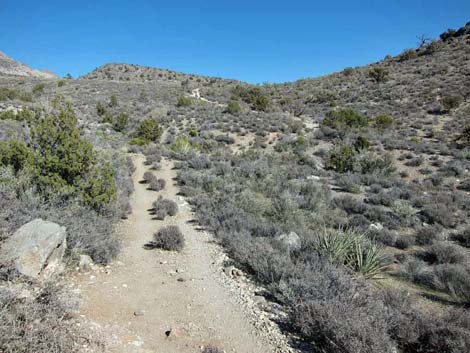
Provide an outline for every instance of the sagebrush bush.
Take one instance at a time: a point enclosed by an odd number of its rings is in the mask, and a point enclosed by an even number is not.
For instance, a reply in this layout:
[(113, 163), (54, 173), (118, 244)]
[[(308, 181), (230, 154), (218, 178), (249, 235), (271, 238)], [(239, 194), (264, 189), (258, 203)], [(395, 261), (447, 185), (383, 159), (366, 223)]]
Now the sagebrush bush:
[(452, 240), (457, 242), (462, 246), (467, 247), (465, 248), (470, 248), (470, 228), (468, 228), (464, 230), (456, 233), (451, 234), (451, 238)]
[(183, 250), (185, 243), (184, 237), (180, 230), (178, 226), (171, 225), (164, 227), (160, 228), (154, 235), (154, 240), (146, 244), (145, 247), (148, 249), (152, 249), (157, 248), (170, 251), (177, 251), (179, 252)]
[(162, 220), (167, 216), (174, 216), (177, 214), (178, 210), (178, 206), (176, 202), (172, 200), (166, 199), (165, 199), (160, 195), (156, 201), (152, 204), (153, 210), (153, 211), (158, 219)]
[(149, 183), (148, 189), (154, 191), (160, 191), (164, 189), (166, 185), (166, 181), (164, 179), (160, 179), (160, 178), (155, 177), (151, 179)]
[(38, 293), (33, 294), (32, 298), (20, 299), (10, 297), (0, 291), (0, 352), (30, 353), (28, 352), (42, 353), (60, 352), (65, 353), (76, 353), (81, 352), (84, 345), (99, 348), (98, 341), (94, 339), (86, 329), (78, 327), (76, 321), (69, 311), (65, 302), (59, 298), (60, 290), (54, 284), (50, 283), (39, 289)]
[(466, 305), (470, 304), (470, 268), (461, 265), (455, 264), (443, 264), (435, 267), (435, 271), (436, 275), (443, 287), (442, 289), (446, 290), (449, 294), (459, 302)]
[(435, 226), (428, 226), (419, 228), (416, 235), (416, 243), (419, 245), (431, 245), (435, 242), (443, 239), (442, 234), (443, 229), (442, 227), (438, 225), (433, 225)]
[(437, 242), (427, 248), (422, 255), (423, 259), (428, 262), (434, 264), (457, 263), (463, 263), (466, 258), (465, 254), (463, 250), (460, 246), (447, 242)]

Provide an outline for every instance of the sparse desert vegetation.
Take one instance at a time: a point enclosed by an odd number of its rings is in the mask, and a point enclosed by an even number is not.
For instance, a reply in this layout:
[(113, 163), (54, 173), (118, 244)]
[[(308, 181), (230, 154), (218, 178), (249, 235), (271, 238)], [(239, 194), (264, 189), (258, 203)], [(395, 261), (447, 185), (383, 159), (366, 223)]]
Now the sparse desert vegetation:
[[(470, 23), (457, 30), (443, 33), (440, 38), (365, 67), (348, 68), (326, 76), (279, 84), (252, 85), (234, 80), (207, 77), (127, 64), (107, 64), (78, 79), (61, 80), (39, 77), (0, 75), (0, 245), (7, 241), (23, 225), (39, 217), (67, 228), (66, 263), (74, 263), (79, 255), (89, 255), (95, 264), (106, 265), (116, 257), (121, 246), (113, 228), (130, 213), (129, 198), (133, 190), (133, 166), (129, 154), (145, 155), (145, 169), (138, 176), (151, 196), (153, 222), (173, 222), (182, 212), (174, 198), (160, 195), (175, 183), (180, 195), (188, 201), (198, 226), (214, 235), (229, 257), (252, 280), (264, 289), (267, 298), (285, 313), (280, 326), (285, 334), (301, 339), (304, 352), (430, 352), (466, 353), (470, 348), (470, 86), (467, 79), (470, 72)], [(74, 317), (59, 301), (60, 287), (34, 283), (36, 292), (25, 301), (12, 291), (0, 291), (0, 351), (15, 352), (77, 352)], [(177, 224), (162, 223), (144, 248), (174, 251), (174, 256), (184, 256), (185, 238)], [(33, 288), (26, 278), (3, 263), (0, 269), (0, 289), (12, 285)], [(170, 159), (178, 173), (175, 180), (162, 176), (162, 163)], [(202, 352), (220, 352), (219, 347), (207, 345)]]

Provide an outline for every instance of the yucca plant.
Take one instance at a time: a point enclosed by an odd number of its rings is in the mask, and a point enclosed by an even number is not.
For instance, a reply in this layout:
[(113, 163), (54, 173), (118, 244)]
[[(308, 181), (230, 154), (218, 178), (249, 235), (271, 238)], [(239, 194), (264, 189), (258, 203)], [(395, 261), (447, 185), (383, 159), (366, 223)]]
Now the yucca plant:
[(377, 278), (381, 273), (385, 272), (389, 264), (388, 260), (384, 253), (382, 248), (377, 245), (372, 243), (362, 235), (360, 235), (355, 239), (353, 247), (348, 255), (350, 257), (346, 260), (345, 265), (364, 276), (366, 278)]
[(382, 248), (368, 240), (363, 234), (350, 230), (341, 230), (325, 229), (316, 235), (312, 242), (312, 247), (320, 256), (328, 258), (332, 263), (341, 264), (359, 273), (366, 278), (376, 278), (387, 269), (389, 262)]

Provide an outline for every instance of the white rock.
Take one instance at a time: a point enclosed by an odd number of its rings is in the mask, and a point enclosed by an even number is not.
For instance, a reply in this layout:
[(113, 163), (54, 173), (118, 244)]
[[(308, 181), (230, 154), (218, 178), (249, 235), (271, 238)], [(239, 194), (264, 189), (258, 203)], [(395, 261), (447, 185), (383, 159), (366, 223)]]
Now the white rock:
[(54, 223), (40, 219), (36, 219), (19, 228), (12, 236), (5, 241), (0, 251), (0, 257), (7, 263), (12, 263), (16, 270), (22, 274), (34, 278), (47, 278), (52, 274), (63, 269), (62, 261), (66, 248), (66, 228)]

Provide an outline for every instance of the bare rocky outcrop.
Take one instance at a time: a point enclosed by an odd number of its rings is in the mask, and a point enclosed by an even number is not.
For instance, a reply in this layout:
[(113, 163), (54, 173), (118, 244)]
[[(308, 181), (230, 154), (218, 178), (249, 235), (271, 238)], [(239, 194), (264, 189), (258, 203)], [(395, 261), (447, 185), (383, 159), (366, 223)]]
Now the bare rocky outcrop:
[(62, 269), (62, 261), (66, 248), (66, 229), (58, 224), (40, 219), (35, 219), (19, 228), (12, 236), (5, 241), (0, 251), (0, 257), (3, 261), (12, 265), (16, 271), (26, 276), (37, 279), (43, 279), (49, 277)]

